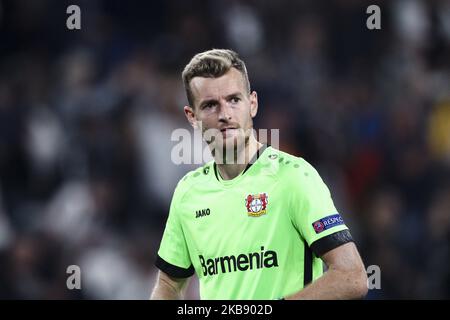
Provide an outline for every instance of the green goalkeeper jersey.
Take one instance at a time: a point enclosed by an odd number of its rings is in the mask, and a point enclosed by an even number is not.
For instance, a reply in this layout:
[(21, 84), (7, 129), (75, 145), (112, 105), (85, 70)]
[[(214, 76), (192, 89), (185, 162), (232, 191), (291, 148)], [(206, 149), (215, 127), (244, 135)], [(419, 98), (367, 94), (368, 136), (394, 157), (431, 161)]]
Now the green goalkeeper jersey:
[(238, 176), (231, 180), (222, 180), (214, 161), (188, 173), (178, 184), (174, 193), (168, 218), (155, 265), (169, 275), (176, 278), (188, 277), (196, 273), (200, 284), (200, 295), (202, 299), (276, 299), (295, 293), (323, 274), (323, 264), (320, 256), (328, 251), (352, 240), (351, 235), (334, 205), (329, 190), (313, 167), (303, 159), (264, 145), (259, 151), (256, 159)]

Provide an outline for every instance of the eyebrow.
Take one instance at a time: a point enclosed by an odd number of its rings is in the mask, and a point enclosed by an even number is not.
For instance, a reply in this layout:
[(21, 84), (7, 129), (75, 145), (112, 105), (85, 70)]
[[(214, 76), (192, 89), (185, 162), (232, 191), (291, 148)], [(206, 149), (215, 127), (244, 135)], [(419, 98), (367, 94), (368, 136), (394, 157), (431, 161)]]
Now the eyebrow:
[[(201, 107), (209, 103), (217, 102), (217, 99), (211, 98), (213, 99), (208, 99), (204, 100), (200, 103), (199, 107)], [(242, 97), (242, 94), (239, 92), (235, 92), (226, 96), (225, 99), (227, 100), (234, 97)]]

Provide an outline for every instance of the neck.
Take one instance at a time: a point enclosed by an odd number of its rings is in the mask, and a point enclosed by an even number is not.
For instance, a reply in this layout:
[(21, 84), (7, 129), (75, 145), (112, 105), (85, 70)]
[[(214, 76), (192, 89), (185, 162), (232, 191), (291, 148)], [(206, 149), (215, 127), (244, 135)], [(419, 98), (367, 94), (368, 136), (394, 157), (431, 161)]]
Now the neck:
[(214, 156), (216, 163), (218, 169), (221, 176), (224, 180), (230, 180), (238, 176), (247, 166), (250, 161), (255, 155), (262, 145), (262, 143), (258, 142), (252, 134), (244, 148), (238, 148), (239, 150), (235, 151), (234, 160), (232, 163), (228, 164), (224, 161), (222, 155), (216, 153)]

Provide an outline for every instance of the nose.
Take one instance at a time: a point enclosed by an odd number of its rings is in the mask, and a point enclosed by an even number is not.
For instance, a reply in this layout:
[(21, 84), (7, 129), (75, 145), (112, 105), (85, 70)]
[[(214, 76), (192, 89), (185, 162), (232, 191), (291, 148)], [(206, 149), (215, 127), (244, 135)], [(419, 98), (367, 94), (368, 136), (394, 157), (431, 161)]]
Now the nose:
[(231, 120), (231, 108), (226, 101), (221, 101), (220, 104), (219, 117), (219, 121), (227, 121)]

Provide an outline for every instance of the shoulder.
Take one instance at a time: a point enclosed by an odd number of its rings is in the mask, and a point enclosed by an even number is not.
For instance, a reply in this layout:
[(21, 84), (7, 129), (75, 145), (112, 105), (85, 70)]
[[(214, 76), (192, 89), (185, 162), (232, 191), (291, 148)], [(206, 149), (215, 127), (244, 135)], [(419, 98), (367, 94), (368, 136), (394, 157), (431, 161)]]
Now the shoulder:
[(213, 173), (213, 161), (210, 161), (202, 166), (185, 174), (178, 182), (174, 192), (174, 197), (181, 199), (184, 194), (189, 190), (191, 190), (195, 184), (202, 183), (206, 183), (210, 178)]
[(296, 156), (280, 150), (270, 147), (267, 151), (266, 157), (265, 161), (272, 170), (275, 173), (281, 178), (288, 178), (293, 179), (303, 177), (313, 177), (318, 174), (315, 168), (306, 160), (300, 156)]

